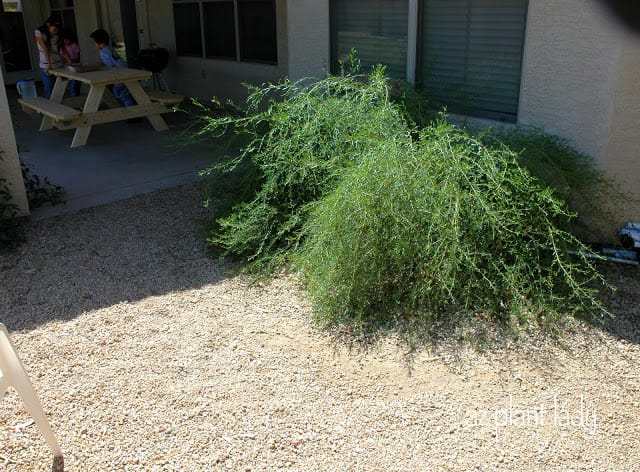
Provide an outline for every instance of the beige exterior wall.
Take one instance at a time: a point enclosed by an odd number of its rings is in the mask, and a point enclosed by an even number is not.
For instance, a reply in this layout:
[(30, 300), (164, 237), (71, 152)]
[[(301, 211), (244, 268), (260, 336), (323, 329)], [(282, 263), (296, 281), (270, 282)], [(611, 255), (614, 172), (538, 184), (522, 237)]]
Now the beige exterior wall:
[(106, 4), (107, 8), (102, 14), (102, 27), (109, 32), (112, 45), (124, 41), (122, 33), (122, 15), (120, 9), (120, 0), (107, 0)]
[(586, 152), (599, 157), (607, 146), (609, 122), (613, 111), (612, 103), (620, 46), (620, 29), (601, 6), (599, 0), (530, 0), (526, 34), (518, 120), (521, 124), (539, 126), (551, 133), (558, 134), (571, 139)]
[[(539, 127), (550, 133), (567, 138), (580, 150), (594, 157), (600, 167), (623, 184), (624, 189), (640, 199), (640, 163), (637, 158), (640, 145), (640, 90), (638, 86), (640, 79), (640, 37), (627, 31), (599, 0), (530, 0), (526, 32), (518, 123)], [(620, 212), (620, 219), (640, 220), (638, 209), (632, 205)]]
[[(12, 120), (11, 117), (5, 87), (0, 87), (0, 149), (2, 152), (0, 159), (0, 178), (6, 179), (15, 204), (19, 207), (21, 213), (25, 215), (29, 213), (28, 203), (23, 182)], [(4, 78), (0, 69), (0, 85), (4, 84)]]
[(613, 100), (612, 118), (609, 129), (609, 139), (602, 158), (602, 167), (621, 183), (623, 190), (635, 197), (639, 202), (631, 205), (622, 212), (620, 217), (625, 220), (640, 221), (640, 38), (640, 34), (628, 34), (624, 39), (621, 50)]
[(289, 28), (289, 77), (293, 80), (308, 77), (323, 77), (330, 68), (330, 33), (329, 0), (289, 0), (287, 16)]

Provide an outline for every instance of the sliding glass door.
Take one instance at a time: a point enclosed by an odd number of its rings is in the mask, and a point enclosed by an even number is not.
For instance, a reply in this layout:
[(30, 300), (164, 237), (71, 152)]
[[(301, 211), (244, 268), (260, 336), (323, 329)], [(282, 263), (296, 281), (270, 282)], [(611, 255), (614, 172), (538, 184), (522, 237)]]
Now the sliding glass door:
[(29, 39), (32, 35), (27, 35), (21, 1), (2, 1), (0, 13), (0, 43), (1, 53), (0, 62), (5, 82), (14, 82), (21, 78), (30, 77), (32, 72), (32, 64), (29, 46)]

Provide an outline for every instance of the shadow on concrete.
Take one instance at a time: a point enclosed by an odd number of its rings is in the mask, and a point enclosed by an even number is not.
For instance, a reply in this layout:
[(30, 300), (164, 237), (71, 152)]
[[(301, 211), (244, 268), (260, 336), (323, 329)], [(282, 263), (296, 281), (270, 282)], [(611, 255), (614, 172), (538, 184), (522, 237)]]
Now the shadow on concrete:
[(70, 149), (74, 130), (61, 131), (56, 129), (38, 132), (41, 116), (23, 111), (17, 101), (18, 97), (15, 87), (9, 86), (7, 91), (20, 157), (36, 175), (64, 188), (66, 204), (35, 209), (32, 213), (32, 219), (42, 219), (120, 200), (139, 194), (186, 183), (198, 179), (198, 172), (212, 163), (212, 155), (204, 146), (192, 146), (176, 151), (174, 145), (178, 136), (188, 123), (189, 119), (185, 113), (175, 112), (163, 115), (169, 126), (169, 131), (155, 132), (146, 119), (134, 124), (123, 121), (94, 126), (85, 147)]

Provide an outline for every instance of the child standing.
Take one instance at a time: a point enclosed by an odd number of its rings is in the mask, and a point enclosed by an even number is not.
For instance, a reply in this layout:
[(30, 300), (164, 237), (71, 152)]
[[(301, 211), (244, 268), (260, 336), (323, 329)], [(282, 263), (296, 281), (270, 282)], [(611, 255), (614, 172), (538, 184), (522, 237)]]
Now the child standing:
[(51, 15), (44, 24), (35, 30), (34, 35), (36, 41), (39, 54), (39, 61), (40, 73), (44, 88), (44, 97), (49, 99), (53, 88), (55, 77), (49, 75), (49, 70), (54, 69), (60, 69), (64, 67), (64, 62), (62, 57), (59, 52), (59, 36), (60, 24), (57, 17)]
[[(126, 67), (124, 61), (109, 47), (110, 39), (109, 34), (103, 29), (99, 29), (90, 34), (90, 36), (99, 50), (100, 57), (102, 62), (105, 67)], [(126, 106), (132, 106), (137, 104), (124, 84), (118, 83), (113, 85), (113, 95), (118, 99)]]
[[(62, 31), (62, 44), (60, 48), (60, 52), (64, 59), (67, 67), (75, 67), (80, 66), (80, 50), (75, 33), (71, 31)], [(80, 82), (72, 80), (70, 80), (68, 86), (71, 96), (79, 96)]]

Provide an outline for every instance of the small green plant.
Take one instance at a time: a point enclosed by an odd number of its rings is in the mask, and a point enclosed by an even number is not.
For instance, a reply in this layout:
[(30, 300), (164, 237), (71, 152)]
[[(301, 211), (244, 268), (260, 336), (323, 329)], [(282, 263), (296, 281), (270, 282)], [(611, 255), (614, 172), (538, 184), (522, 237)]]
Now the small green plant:
[[(6, 179), (0, 179), (0, 250), (5, 250), (15, 246), (22, 238), (22, 223), (24, 218), (18, 216), (19, 214), (18, 208), (13, 201)], [(33, 174), (26, 164), (20, 159), (21, 170), (29, 207), (32, 210), (39, 207), (46, 203), (56, 204), (62, 202), (63, 189), (59, 186), (51, 183), (48, 178), (40, 179), (37, 175)], [(0, 160), (2, 156), (0, 153)]]
[[(20, 234), (20, 226), (18, 218), (18, 207), (13, 202), (7, 179), (0, 178), (0, 251), (1, 251), (13, 246), (18, 241)], [(0, 151), (0, 161), (4, 158)]]
[(12, 246), (19, 238), (18, 208), (12, 201), (11, 196), (6, 179), (0, 179), (0, 251), (4, 250)]
[(64, 192), (62, 187), (51, 183), (47, 177), (42, 179), (37, 175), (32, 172), (22, 159), (20, 159), (21, 170), (30, 210), (32, 210), (40, 207), (47, 203), (53, 205), (63, 202), (63, 196)]

